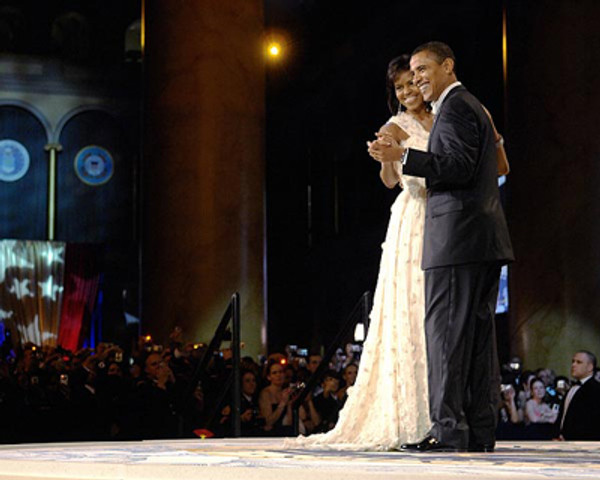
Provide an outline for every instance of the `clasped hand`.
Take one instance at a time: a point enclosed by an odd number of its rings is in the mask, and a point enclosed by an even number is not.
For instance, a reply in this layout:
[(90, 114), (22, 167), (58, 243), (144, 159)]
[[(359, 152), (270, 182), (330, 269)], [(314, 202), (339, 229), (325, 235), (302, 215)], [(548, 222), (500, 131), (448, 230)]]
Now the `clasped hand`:
[(369, 155), (375, 160), (379, 162), (384, 163), (396, 161), (400, 161), (405, 150), (399, 144), (391, 135), (378, 132), (376, 134), (376, 140), (372, 141), (367, 141), (368, 151)]

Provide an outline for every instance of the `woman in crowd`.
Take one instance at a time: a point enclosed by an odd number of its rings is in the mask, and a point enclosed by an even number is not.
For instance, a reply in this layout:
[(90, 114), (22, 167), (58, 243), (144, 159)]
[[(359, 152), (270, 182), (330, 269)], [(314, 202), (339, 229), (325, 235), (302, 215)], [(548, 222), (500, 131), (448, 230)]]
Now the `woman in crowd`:
[(344, 406), (346, 401), (348, 397), (347, 390), (355, 384), (358, 371), (358, 366), (353, 363), (350, 364), (346, 365), (342, 372), (342, 376), (343, 384), (336, 394), (340, 405), (340, 409)]
[(557, 420), (558, 414), (558, 409), (553, 409), (544, 400), (546, 393), (545, 383), (540, 378), (535, 378), (531, 383), (530, 394), (530, 398), (527, 402), (525, 408), (525, 418), (526, 424), (537, 423), (545, 423), (552, 424)]
[(289, 387), (284, 389), (285, 381), (284, 368), (279, 362), (269, 361), (266, 370), (266, 375), (269, 385), (262, 389), (259, 396), (259, 407), (261, 416), (265, 419), (265, 423), (264, 430), (269, 434), (275, 436), (288, 436), (293, 433), (292, 424), (292, 412), (291, 395), (292, 391)]

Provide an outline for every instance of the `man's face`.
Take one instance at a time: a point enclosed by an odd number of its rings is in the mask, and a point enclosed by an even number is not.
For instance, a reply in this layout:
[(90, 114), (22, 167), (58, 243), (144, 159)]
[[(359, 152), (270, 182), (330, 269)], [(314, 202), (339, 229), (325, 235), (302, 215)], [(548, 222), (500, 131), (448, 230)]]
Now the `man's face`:
[(331, 377), (326, 377), (323, 383), (323, 390), (328, 392), (330, 393), (334, 393), (338, 390), (339, 386), (339, 380), (335, 378)]
[(157, 379), (160, 368), (165, 364), (160, 354), (153, 353), (147, 357), (145, 364), (145, 371), (147, 376), (152, 379)]
[(418, 87), (422, 94), (425, 101), (433, 101), (437, 100), (446, 87), (455, 81), (456, 78), (453, 73), (453, 61), (447, 57), (441, 64), (438, 63), (435, 56), (430, 52), (425, 50), (417, 53), (410, 58), (410, 68), (414, 75), (413, 80), (414, 84)]
[(592, 375), (593, 371), (593, 364), (589, 360), (586, 354), (580, 352), (575, 354), (572, 360), (571, 369), (571, 376), (576, 379), (580, 380), (588, 376)]
[(257, 387), (257, 383), (255, 375), (248, 372), (243, 375), (242, 380), (242, 392), (250, 396), (254, 395), (256, 391)]
[(320, 355), (310, 355), (309, 360), (307, 365), (307, 369), (312, 373), (316, 371), (318, 367), (321, 362), (322, 358)]
[(352, 386), (353, 386), (356, 380), (358, 370), (356, 366), (352, 365), (349, 365), (344, 372), (344, 379), (347, 385)]

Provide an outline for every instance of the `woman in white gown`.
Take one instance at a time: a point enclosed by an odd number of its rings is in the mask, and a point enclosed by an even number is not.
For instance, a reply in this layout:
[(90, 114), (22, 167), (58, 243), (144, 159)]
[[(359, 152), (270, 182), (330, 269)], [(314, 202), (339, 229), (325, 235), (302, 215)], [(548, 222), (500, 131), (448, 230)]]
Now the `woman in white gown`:
[[(382, 164), (381, 177), (386, 187), (393, 188), (400, 183), (402, 189), (391, 209), (391, 215), (382, 253), (369, 330), (364, 346), (356, 383), (348, 392), (348, 397), (335, 428), (327, 433), (287, 440), (285, 446), (323, 448), (339, 450), (391, 450), (399, 448), (402, 443), (417, 441), (426, 435), (430, 427), (426, 348), (424, 328), (424, 275), (421, 269), (421, 258), (426, 200), (425, 179), (401, 175), (400, 165)], [(397, 112), (379, 132), (397, 138), (403, 146), (426, 150), (432, 119), (419, 90), (413, 83), (408, 63), (410, 56), (404, 55), (391, 61), (388, 68), (388, 88), (390, 108)]]

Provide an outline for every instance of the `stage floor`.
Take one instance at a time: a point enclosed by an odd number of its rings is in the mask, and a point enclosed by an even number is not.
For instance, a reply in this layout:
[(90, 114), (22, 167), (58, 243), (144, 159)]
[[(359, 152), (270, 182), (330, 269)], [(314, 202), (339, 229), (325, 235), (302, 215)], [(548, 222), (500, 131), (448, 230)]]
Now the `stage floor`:
[(500, 442), (495, 452), (474, 454), (443, 453), (413, 454), (394, 452), (367, 453), (290, 449), (283, 449), (283, 439), (261, 438), (254, 439), (182, 440), (162, 441), (17, 445), (0, 446), (0, 480), (76, 479), (147, 480), (161, 479), (260, 480), (414, 479), (479, 479), (600, 479), (600, 442)]

